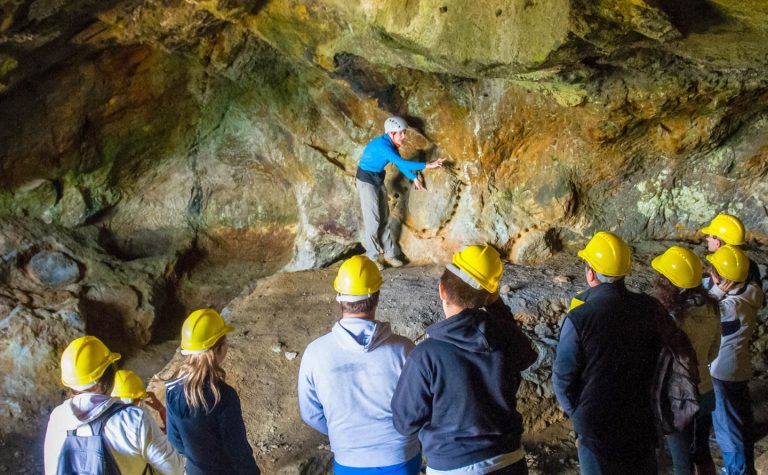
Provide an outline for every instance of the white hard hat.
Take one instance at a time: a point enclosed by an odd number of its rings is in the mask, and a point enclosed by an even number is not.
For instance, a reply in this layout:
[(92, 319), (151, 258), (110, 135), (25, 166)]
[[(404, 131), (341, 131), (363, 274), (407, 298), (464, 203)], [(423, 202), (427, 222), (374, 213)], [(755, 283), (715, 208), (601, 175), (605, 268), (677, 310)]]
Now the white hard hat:
[(397, 116), (393, 116), (386, 119), (384, 125), (385, 133), (394, 132), (398, 132), (403, 131), (407, 129), (407, 125), (406, 121), (402, 118)]

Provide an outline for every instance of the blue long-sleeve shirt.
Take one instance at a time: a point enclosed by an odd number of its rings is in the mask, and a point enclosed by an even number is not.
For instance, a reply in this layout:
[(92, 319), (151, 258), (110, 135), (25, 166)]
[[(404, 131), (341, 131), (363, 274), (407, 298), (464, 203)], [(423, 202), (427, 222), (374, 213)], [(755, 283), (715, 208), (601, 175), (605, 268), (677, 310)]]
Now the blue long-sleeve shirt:
[[(259, 475), (260, 471), (253, 457), (252, 449), (248, 443), (238, 395), (232, 387), (224, 383), (220, 386), (221, 400), (208, 415), (202, 408), (195, 410), (189, 407), (184, 396), (184, 376), (166, 383), (167, 433), (169, 441), (187, 459), (186, 468), (187, 475), (222, 475), (226, 474)], [(210, 405), (213, 400), (212, 395), (208, 389), (205, 395)]]
[(382, 184), (384, 179), (385, 173), (384, 169), (390, 163), (394, 164), (408, 179), (412, 181), (416, 179), (415, 171), (425, 170), (426, 164), (422, 162), (417, 162), (406, 160), (401, 157), (397, 148), (388, 135), (384, 134), (372, 140), (365, 148), (358, 164), (357, 178), (361, 180), (378, 186)]

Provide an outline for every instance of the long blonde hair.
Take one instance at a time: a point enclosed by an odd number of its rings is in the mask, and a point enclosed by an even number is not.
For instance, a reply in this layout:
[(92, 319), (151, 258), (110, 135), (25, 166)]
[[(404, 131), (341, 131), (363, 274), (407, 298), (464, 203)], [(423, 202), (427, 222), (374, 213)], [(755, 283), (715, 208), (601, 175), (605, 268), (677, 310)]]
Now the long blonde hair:
[[(220, 384), (224, 382), (226, 373), (219, 364), (217, 356), (226, 341), (226, 337), (222, 336), (213, 347), (199, 354), (188, 355), (185, 362), (176, 374), (181, 375), (187, 374), (184, 383), (184, 395), (187, 403), (194, 411), (203, 408), (206, 414), (210, 413), (221, 400)], [(213, 403), (211, 406), (205, 396), (206, 387), (210, 388), (213, 398)]]

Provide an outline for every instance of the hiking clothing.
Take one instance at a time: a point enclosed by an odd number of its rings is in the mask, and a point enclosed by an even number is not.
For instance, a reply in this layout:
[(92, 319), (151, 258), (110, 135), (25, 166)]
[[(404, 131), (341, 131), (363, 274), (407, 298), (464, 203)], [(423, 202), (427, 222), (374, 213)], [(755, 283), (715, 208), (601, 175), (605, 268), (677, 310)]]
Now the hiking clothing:
[(389, 225), (389, 213), (386, 188), (383, 184), (379, 186), (375, 186), (357, 179), (356, 186), (361, 204), (362, 214), (364, 227), (363, 232), (363, 245), (366, 250), (366, 256), (375, 263), (380, 253), (384, 253), (386, 257), (392, 258), (400, 254), (399, 248), (392, 236)]
[(709, 368), (710, 363), (717, 357), (720, 346), (720, 321), (718, 308), (702, 301), (702, 305), (687, 306), (682, 315), (675, 315), (675, 320), (681, 323), (681, 328), (688, 337), (696, 355), (700, 380), (698, 388), (700, 394), (711, 392), (713, 388)]
[(388, 323), (358, 318), (344, 318), (333, 325), (331, 332), (308, 344), (301, 361), (298, 383), (299, 408), (302, 419), (316, 430), (329, 436), (331, 449), (338, 464), (350, 467), (385, 467), (409, 461), (420, 452), (418, 439), (413, 435), (402, 436), (393, 426), (390, 402), (407, 356), (414, 346), (407, 338), (392, 333)]
[(713, 377), (714, 388), (716, 399), (716, 406), (712, 415), (715, 435), (723, 456), (723, 462), (728, 475), (755, 474), (754, 459), (754, 436), (753, 432), (754, 420), (749, 389), (747, 381), (734, 382), (722, 381)]
[(384, 467), (369, 467), (363, 468), (349, 467), (341, 465), (335, 460), (333, 464), (334, 468), (333, 475), (417, 475), (420, 473), (422, 461), (421, 453), (418, 454), (408, 461), (393, 465)]
[(710, 294), (720, 297), (719, 301), (721, 328), (721, 339), (719, 352), (717, 358), (711, 363), (710, 372), (712, 377), (724, 381), (748, 381), (752, 375), (752, 369), (749, 345), (757, 324), (757, 312), (762, 306), (764, 295), (761, 288), (753, 284), (746, 284), (739, 288), (732, 289), (728, 293), (721, 297), (722, 293), (712, 282), (711, 278), (704, 280), (704, 287), (710, 289)]
[(712, 458), (709, 445), (709, 437), (712, 424), (712, 414), (715, 404), (714, 390), (700, 395), (699, 400), (700, 408), (693, 423), (686, 430), (666, 435), (665, 439), (671, 455), (674, 475), (691, 475), (693, 465), (706, 465), (712, 462)]
[(523, 430), (522, 417), (516, 407), (516, 396), (521, 380), (520, 373), (536, 361), (537, 354), (515, 320), (498, 310), (504, 304), (498, 301), (487, 309), (468, 309), (431, 325), (426, 330), (429, 338), (415, 348), (406, 361), (392, 401), (395, 428), (402, 434), (419, 434), (429, 467), (436, 470), (453, 470), (519, 449)]
[(358, 164), (357, 179), (375, 186), (381, 186), (384, 182), (386, 165), (392, 163), (411, 181), (416, 179), (415, 171), (425, 170), (426, 163), (406, 160), (401, 157), (398, 148), (392, 141), (388, 134), (384, 134), (370, 141), (365, 148)]
[[(141, 474), (147, 464), (151, 465), (156, 474), (171, 475), (184, 474), (183, 460), (151, 417), (145, 410), (137, 407), (127, 407), (112, 415), (104, 425), (102, 436), (122, 474)], [(50, 416), (45, 436), (44, 451), (44, 466), (46, 475), (55, 475), (58, 470), (59, 455), (67, 435), (67, 431), (78, 429), (78, 435), (92, 435), (88, 423), (96, 419), (114, 404), (119, 404), (118, 400), (106, 395), (91, 393), (80, 393), (65, 401), (53, 410)]]
[(600, 461), (602, 465), (642, 463), (647, 454), (653, 451), (656, 441), (656, 429), (650, 394), (658, 357), (662, 343), (657, 327), (663, 318), (668, 320), (666, 311), (659, 302), (647, 295), (628, 291), (623, 280), (610, 283), (602, 283), (580, 294), (579, 299), (586, 302), (568, 312), (563, 323), (553, 369), (553, 389), (562, 408), (572, 420), (581, 445), (586, 446)]
[[(169, 439), (179, 452), (186, 457), (186, 475), (242, 474), (259, 475), (260, 471), (255, 461), (247, 437), (241, 410), (240, 400), (235, 390), (223, 381), (219, 387), (221, 398), (218, 404), (206, 415), (204, 408), (194, 409), (188, 406), (184, 393), (185, 375), (166, 383), (167, 430)], [(214, 400), (209, 387), (204, 392), (210, 408)]]
[(581, 475), (621, 475), (625, 474), (638, 475), (657, 475), (658, 473), (656, 454), (654, 449), (648, 449), (638, 457), (628, 460), (624, 460), (620, 454), (609, 459), (603, 457), (599, 457), (585, 444), (579, 439), (577, 446), (577, 451), (579, 462), (579, 470)]
[(758, 288), (762, 288), (762, 277), (758, 266), (756, 262), (750, 259), (749, 264), (748, 273), (746, 281), (755, 284)]
[(682, 309), (673, 313), (675, 320), (687, 336), (695, 353), (700, 381), (698, 385), (699, 397), (699, 410), (690, 425), (682, 430), (664, 436), (672, 459), (674, 475), (690, 475), (694, 464), (703, 465), (712, 461), (709, 445), (709, 435), (712, 424), (711, 413), (714, 408), (714, 395), (712, 381), (709, 371), (709, 365), (717, 356), (720, 344), (720, 332), (719, 309), (699, 294), (689, 294)]
[(400, 250), (392, 236), (389, 226), (389, 213), (386, 188), (384, 182), (386, 174), (385, 169), (387, 164), (392, 163), (411, 181), (416, 179), (415, 171), (425, 170), (426, 163), (405, 160), (400, 155), (398, 149), (387, 133), (374, 139), (365, 147), (356, 172), (356, 186), (360, 200), (364, 227), (362, 243), (366, 250), (366, 254), (372, 261), (377, 262), (379, 253), (384, 253), (385, 257), (393, 258), (400, 254)]
[[(493, 473), (493, 474), (506, 473), (527, 473), (527, 467), (525, 463), (525, 453), (522, 447), (515, 451), (492, 457), (488, 459), (455, 469), (451, 470), (435, 470), (428, 466), (426, 471), (427, 475), (483, 475)], [(519, 472), (521, 465), (525, 472)], [(505, 471), (508, 467), (510, 471)]]

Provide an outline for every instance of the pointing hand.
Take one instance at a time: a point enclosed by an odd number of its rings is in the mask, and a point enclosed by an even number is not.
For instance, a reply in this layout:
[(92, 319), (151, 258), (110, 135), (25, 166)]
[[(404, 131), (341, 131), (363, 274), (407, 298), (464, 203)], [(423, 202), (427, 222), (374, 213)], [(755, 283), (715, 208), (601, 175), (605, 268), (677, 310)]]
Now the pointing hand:
[(442, 167), (445, 160), (444, 158), (441, 158), (429, 163), (427, 163), (425, 168), (428, 169), (438, 168)]

